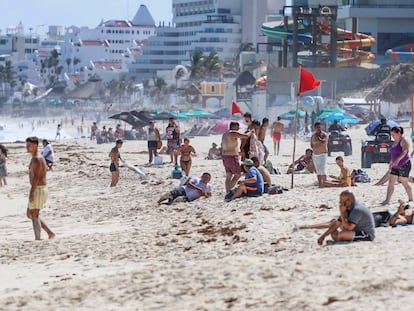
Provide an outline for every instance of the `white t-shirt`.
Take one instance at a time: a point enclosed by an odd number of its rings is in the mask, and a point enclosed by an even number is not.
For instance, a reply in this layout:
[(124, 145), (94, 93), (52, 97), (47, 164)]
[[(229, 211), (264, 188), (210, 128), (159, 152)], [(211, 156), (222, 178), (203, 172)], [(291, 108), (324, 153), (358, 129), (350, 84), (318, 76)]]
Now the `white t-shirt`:
[[(45, 157), (46, 160), (53, 162), (54, 160), (54, 154), (52, 146), (49, 144), (45, 146), (42, 152), (42, 156)], [(50, 150), (51, 152), (51, 154), (50, 155), (46, 157), (46, 156), (49, 152)]]
[[(194, 177), (188, 181), (188, 182), (202, 189), (204, 189), (208, 192), (211, 192), (211, 185), (209, 184), (202, 183), (200, 178)], [(199, 198), (201, 195), (198, 190), (193, 189), (188, 186), (185, 186), (186, 197), (188, 198), (188, 201), (192, 201)]]

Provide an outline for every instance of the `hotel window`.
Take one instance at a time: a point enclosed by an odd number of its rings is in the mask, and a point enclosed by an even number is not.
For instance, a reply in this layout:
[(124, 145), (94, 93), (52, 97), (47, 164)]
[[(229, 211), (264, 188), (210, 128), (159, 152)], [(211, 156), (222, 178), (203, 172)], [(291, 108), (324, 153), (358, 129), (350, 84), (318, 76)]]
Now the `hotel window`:
[(215, 93), (215, 85), (211, 85), (211, 93)]

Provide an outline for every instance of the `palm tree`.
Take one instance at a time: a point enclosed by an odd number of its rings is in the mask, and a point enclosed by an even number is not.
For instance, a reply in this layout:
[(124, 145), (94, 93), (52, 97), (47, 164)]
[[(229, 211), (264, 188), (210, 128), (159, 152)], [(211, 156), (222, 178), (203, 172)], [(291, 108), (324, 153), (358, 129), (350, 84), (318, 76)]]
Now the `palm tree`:
[(203, 60), (203, 53), (200, 51), (194, 51), (191, 55), (190, 75), (190, 79), (193, 81), (199, 81), (202, 75), (202, 70), (203, 64), (202, 66)]
[(182, 78), (186, 73), (186, 69), (185, 71), (184, 67), (178, 67), (175, 73), (174, 77), (176, 82), (175, 85), (176, 89), (178, 86), (178, 80)]
[(66, 61), (68, 73), (70, 70), (70, 66), (72, 62), (72, 59), (71, 58), (67, 58)]
[(76, 65), (80, 63), (81, 61), (79, 58), (75, 57), (74, 56), (73, 61), (74, 71), (76, 71)]
[(211, 53), (206, 57), (204, 59), (203, 64), (203, 68), (204, 76), (207, 77), (220, 77), (222, 73), (223, 67), (222, 61), (218, 57), (217, 53)]

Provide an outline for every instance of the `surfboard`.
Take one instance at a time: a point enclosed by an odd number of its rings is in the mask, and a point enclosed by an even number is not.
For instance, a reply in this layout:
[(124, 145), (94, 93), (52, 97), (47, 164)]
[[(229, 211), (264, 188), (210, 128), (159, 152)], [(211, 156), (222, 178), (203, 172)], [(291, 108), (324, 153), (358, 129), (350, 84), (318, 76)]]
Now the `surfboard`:
[(131, 165), (124, 160), (122, 159), (120, 159), (121, 161), (125, 166), (136, 174), (137, 174), (140, 179), (144, 179), (146, 178), (146, 174), (140, 169), (139, 168), (132, 165)]

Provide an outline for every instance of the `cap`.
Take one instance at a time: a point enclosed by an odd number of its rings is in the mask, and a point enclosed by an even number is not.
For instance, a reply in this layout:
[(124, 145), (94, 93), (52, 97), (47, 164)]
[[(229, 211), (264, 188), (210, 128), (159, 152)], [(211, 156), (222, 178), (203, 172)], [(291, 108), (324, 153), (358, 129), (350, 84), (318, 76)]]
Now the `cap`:
[(246, 159), (241, 163), (244, 165), (249, 166), (253, 166), (254, 164), (252, 160), (250, 159)]
[(213, 149), (214, 148), (218, 146), (217, 144), (213, 142), (212, 145)]

